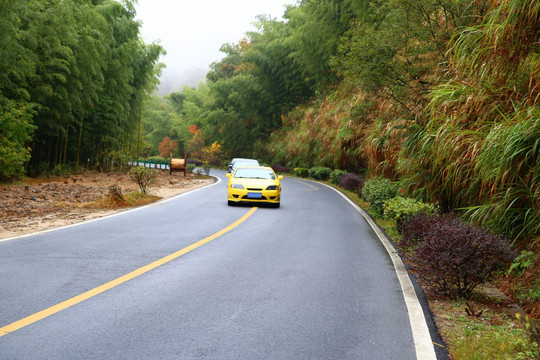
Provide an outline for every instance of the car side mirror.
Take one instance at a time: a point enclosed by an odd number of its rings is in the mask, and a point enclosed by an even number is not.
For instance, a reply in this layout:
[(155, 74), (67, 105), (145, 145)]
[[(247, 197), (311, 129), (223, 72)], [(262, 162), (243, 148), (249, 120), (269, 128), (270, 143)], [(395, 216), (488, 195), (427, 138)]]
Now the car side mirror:
[(226, 176), (227, 177), (229, 178), (233, 176), (232, 175), (231, 173), (227, 173)]
[(278, 180), (283, 180), (284, 176), (282, 175), (278, 175)]

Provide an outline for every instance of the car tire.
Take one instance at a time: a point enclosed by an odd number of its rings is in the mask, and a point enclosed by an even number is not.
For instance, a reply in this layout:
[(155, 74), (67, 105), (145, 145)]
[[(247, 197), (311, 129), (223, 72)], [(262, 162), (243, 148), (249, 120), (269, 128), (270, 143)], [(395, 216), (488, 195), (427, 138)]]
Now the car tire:
[(232, 201), (228, 200), (228, 206), (233, 206), (236, 204)]
[(280, 203), (277, 203), (273, 204), (273, 207), (276, 208), (280, 208)]

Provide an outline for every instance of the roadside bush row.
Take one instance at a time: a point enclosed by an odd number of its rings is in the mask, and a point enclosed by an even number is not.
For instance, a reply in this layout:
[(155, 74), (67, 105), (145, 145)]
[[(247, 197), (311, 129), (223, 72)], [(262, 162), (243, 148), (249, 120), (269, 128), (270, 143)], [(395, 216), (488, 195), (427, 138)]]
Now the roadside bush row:
[[(454, 214), (442, 214), (434, 205), (403, 196), (405, 191), (399, 188), (399, 184), (381, 176), (366, 180), (359, 175), (342, 170), (323, 167), (296, 168), (291, 172), (296, 176), (326, 181), (357, 193), (369, 204), (370, 213), (375, 217), (394, 221), (397, 231), (402, 237), (396, 242), (401, 253), (408, 259), (421, 280), (425, 282), (428, 288), (433, 294), (454, 298), (467, 298), (477, 286), (493, 279), (496, 274), (508, 269), (516, 258), (516, 254), (511, 248), (510, 242), (505, 238), (498, 236), (483, 228), (474, 226), (463, 221)], [(290, 169), (273, 165), (275, 171), (290, 173)]]
[(333, 184), (341, 187), (347, 190), (353, 191), (359, 194), (364, 186), (364, 181), (363, 177), (357, 174), (347, 172), (346, 170), (335, 169), (331, 169), (327, 167), (317, 166), (310, 169), (301, 167), (295, 168), (291, 171), (291, 169), (287, 167), (279, 165), (273, 165), (272, 168), (277, 172), (291, 173), (297, 176), (304, 178), (310, 177), (316, 180), (329, 181)]

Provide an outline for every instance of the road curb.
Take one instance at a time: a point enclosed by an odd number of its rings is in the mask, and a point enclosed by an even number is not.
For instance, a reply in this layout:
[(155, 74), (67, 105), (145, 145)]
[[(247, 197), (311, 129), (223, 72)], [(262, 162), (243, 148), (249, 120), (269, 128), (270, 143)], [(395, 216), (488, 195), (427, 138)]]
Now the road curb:
[(323, 183), (317, 182), (317, 183), (325, 186), (335, 191), (341, 196), (363, 216), (377, 236), (385, 248), (392, 261), (397, 276), (401, 286), (409, 317), (415, 345), (417, 360), (437, 360), (437, 357), (434, 346), (435, 344), (432, 339), (424, 311), (408, 272), (399, 255), (386, 235), (373, 220), (369, 214), (341, 192), (333, 187)]

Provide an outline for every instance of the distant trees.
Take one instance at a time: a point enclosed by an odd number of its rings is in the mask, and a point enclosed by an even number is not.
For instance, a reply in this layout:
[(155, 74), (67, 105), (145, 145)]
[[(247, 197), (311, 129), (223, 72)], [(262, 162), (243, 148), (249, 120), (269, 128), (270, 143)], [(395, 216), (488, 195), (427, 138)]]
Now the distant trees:
[(200, 126), (205, 136), (208, 145), (214, 142), (221, 142), (224, 156), (250, 156), (253, 152), (256, 143), (268, 138), (271, 132), (282, 126), (282, 116), (298, 104), (308, 101), (314, 93), (315, 81), (304, 70), (302, 65), (293, 58), (291, 49), (284, 44), (290, 36), (291, 28), (286, 22), (260, 16), (257, 20), (257, 31), (248, 33), (246, 37), (236, 44), (225, 44), (220, 50), (226, 54), (222, 60), (213, 64), (207, 76), (208, 84), (195, 89), (186, 89), (181, 93), (169, 94), (169, 99), (179, 116), (177, 127), (185, 128), (191, 124)]
[[(132, 2), (128, 0), (121, 3), (113, 0), (85, 1), (36, 0), (14, 0), (0, 2), (0, 38), (3, 48), (0, 57), (0, 120), (4, 125), (0, 130), (0, 138), (8, 137), (7, 130), (17, 128), (22, 135), (12, 139), (28, 152), (12, 151), (12, 161), (19, 163), (17, 172), (0, 170), (0, 177), (9, 177), (22, 174), (22, 164), (31, 157), (27, 165), (28, 173), (35, 174), (46, 171), (59, 164), (83, 164), (107, 168), (133, 151), (143, 102), (147, 95), (156, 85), (157, 61), (163, 50), (156, 44), (146, 45), (139, 39), (139, 27)], [(15, 110), (19, 115), (13, 116)]]
[[(193, 156), (201, 156), (205, 147), (219, 143), (225, 157), (256, 157), (266, 162), (300, 168), (319, 166), (385, 176), (400, 181), (410, 195), (439, 205), (443, 210), (465, 209), (469, 218), (513, 239), (533, 236), (540, 230), (538, 165), (539, 139), (538, 1), (504, 0), (493, 2), (472, 2), (464, 0), (304, 0), (286, 9), (283, 22), (263, 16), (257, 17), (257, 29), (236, 43), (223, 45), (224, 58), (212, 65), (205, 84), (168, 95), (166, 105), (172, 109), (169, 119), (159, 122), (168, 130), (155, 128), (147, 137), (157, 134), (170, 135)], [(197, 133), (190, 132), (190, 126), (196, 126)]]
[[(169, 94), (168, 98), (178, 115), (175, 129), (184, 128), (177, 133), (185, 133), (189, 124), (198, 124), (205, 136), (206, 146), (216, 141), (221, 143), (224, 155), (228, 157), (241, 156), (254, 156), (255, 152), (262, 147), (272, 132), (282, 128), (284, 116), (300, 104), (308, 103), (317, 91), (338, 83), (341, 75), (333, 68), (331, 61), (337, 54), (341, 37), (346, 33), (354, 19), (362, 19), (368, 16), (367, 0), (307, 0), (296, 6), (289, 6), (284, 15), (285, 20), (281, 21), (264, 16), (257, 17), (257, 31), (247, 33), (245, 38), (234, 44), (224, 44), (220, 50), (226, 55), (222, 60), (211, 65), (211, 70), (207, 76), (208, 84), (198, 89), (185, 89), (180, 93)], [(186, 109), (193, 106), (193, 98), (206, 100), (196, 102), (196, 112), (187, 113)]]
[(178, 150), (178, 145), (176, 141), (172, 140), (168, 137), (164, 137), (162, 141), (159, 145), (159, 156), (166, 158), (169, 157), (171, 153), (177, 154)]

